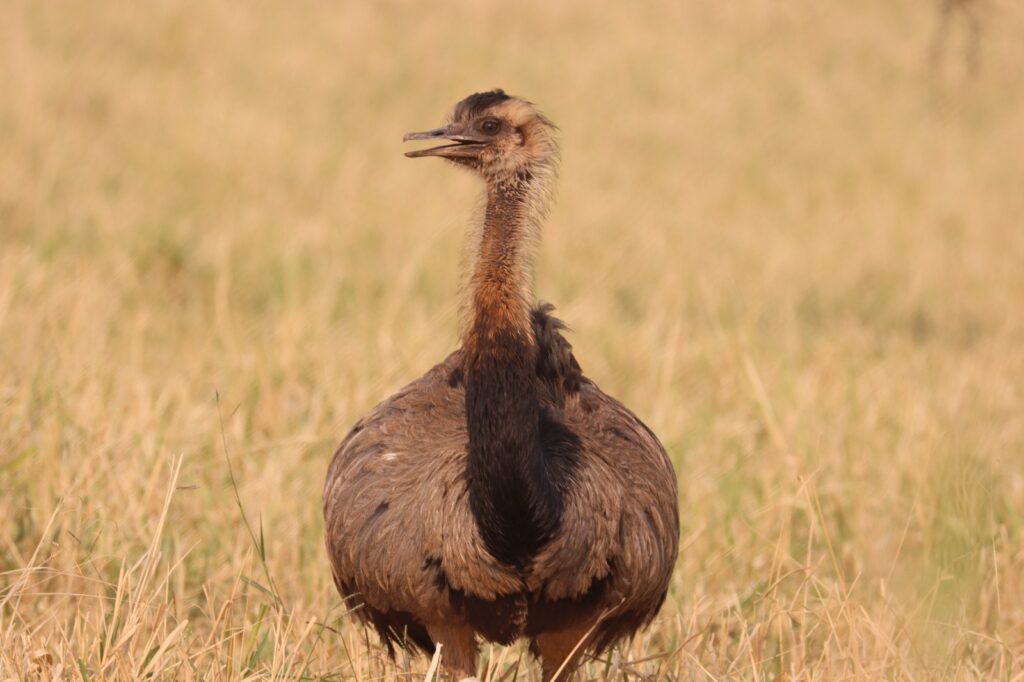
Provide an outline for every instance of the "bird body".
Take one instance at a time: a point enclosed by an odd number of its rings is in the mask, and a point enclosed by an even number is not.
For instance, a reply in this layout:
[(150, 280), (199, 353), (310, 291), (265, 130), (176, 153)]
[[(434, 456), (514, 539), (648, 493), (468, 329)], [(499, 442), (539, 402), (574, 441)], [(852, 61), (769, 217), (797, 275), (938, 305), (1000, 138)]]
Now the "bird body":
[(410, 137), (455, 140), (455, 144), (409, 154), (443, 156), (484, 176), (489, 191), (471, 282), (470, 310), (460, 349), (361, 418), (342, 442), (329, 468), (324, 495), (326, 542), (336, 584), (342, 594), (363, 606), (355, 612), (375, 628), (387, 646), (412, 645), (429, 652), (440, 642), (443, 662), (461, 677), (475, 675), (477, 637), (504, 644), (526, 636), (542, 659), (546, 680), (569, 668), (583, 650), (601, 651), (653, 619), (665, 597), (678, 549), (677, 487), (673, 468), (656, 436), (630, 411), (584, 376), (550, 306), (530, 307), (529, 249), (546, 209), (556, 155), (552, 124), (525, 102), (496, 91), (474, 95), (459, 104), (448, 127)]

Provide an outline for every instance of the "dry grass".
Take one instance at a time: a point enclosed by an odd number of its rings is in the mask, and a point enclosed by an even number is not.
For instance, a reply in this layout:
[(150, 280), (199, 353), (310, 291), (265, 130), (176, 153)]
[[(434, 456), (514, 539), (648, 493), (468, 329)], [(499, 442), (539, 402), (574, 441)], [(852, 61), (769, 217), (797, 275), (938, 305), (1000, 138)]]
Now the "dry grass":
[[(0, 13), (0, 679), (391, 679), (425, 674), (427, 660), (385, 662), (372, 637), (349, 619), (330, 581), (321, 540), (320, 489), (334, 445), (361, 412), (442, 357), (455, 344), (459, 247), (475, 192), (473, 180), (432, 162), (403, 159), (400, 134), (437, 122), (451, 102), (473, 90), (497, 85), (539, 101), (564, 130), (563, 183), (538, 264), (538, 290), (576, 330), (571, 338), (588, 373), (635, 408), (664, 439), (680, 475), (683, 547), (669, 601), (649, 632), (585, 669), (591, 679), (1024, 679), (1024, 81), (1024, 15), (1018, 3), (989, 0), (979, 78), (963, 78), (955, 58), (929, 77), (926, 56), (936, 15), (926, 2), (561, 3), (229, 3), (171, 0), (132, 4), (7, 0)], [(488, 679), (539, 679), (537, 668), (520, 648), (485, 648)]]

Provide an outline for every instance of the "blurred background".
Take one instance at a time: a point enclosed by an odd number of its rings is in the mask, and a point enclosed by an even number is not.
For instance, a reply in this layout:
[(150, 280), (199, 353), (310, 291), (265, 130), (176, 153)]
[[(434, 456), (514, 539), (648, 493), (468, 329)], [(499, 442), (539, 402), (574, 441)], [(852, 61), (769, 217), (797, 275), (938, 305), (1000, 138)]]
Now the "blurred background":
[[(646, 634), (586, 665), (589, 679), (1019, 679), (1024, 667), (1024, 7), (1008, 0), (653, 2), (211, 2), (162, 0), (140, 3), (7, 0), (0, 8), (0, 679), (421, 679), (427, 661), (402, 657), (391, 667), (368, 634), (345, 614), (322, 549), (321, 486), (333, 450), (356, 417), (446, 355), (457, 344), (461, 251), (479, 190), (473, 178), (437, 163), (404, 159), (402, 133), (438, 125), (454, 103), (471, 92), (500, 87), (538, 103), (562, 129), (563, 179), (537, 261), (537, 296), (557, 305), (587, 375), (632, 407), (662, 437), (679, 473), (683, 547), (668, 604)], [(484, 649), (484, 679), (540, 679), (522, 646)]]

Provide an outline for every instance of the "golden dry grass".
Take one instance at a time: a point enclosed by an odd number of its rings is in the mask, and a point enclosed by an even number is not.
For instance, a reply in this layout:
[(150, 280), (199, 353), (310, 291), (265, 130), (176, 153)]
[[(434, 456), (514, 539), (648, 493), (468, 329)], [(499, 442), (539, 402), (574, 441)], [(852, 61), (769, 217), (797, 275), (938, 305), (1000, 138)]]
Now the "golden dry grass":
[[(0, 679), (422, 679), (427, 660), (386, 662), (370, 635), (347, 618), (331, 582), (321, 542), (320, 489), (334, 445), (360, 413), (442, 357), (456, 343), (459, 249), (476, 190), (472, 179), (435, 163), (402, 158), (401, 133), (436, 123), (456, 98), (496, 85), (540, 102), (564, 130), (563, 181), (538, 264), (538, 294), (557, 304), (587, 373), (630, 405), (661, 435), (679, 470), (683, 547), (669, 600), (654, 626), (632, 644), (586, 665), (586, 677), (605, 679), (1022, 679), (1024, 675), (1024, 56), (1024, 15), (1018, 3), (989, 0), (979, 78), (965, 79), (953, 47), (941, 74), (928, 74), (927, 51), (936, 16), (928, 2), (554, 3), (532, 2), (235, 3), (165, 0), (134, 4), (7, 0), (0, 13)], [(484, 648), (487, 679), (539, 679), (537, 668), (520, 648)]]

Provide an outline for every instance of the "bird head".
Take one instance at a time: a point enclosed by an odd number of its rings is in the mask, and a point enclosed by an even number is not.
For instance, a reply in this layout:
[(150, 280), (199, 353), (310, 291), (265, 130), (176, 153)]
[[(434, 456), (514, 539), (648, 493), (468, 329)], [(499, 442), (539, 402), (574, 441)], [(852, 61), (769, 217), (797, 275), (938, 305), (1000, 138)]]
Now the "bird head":
[(447, 123), (441, 127), (426, 131), (405, 134), (404, 141), (425, 140), (446, 141), (450, 143), (405, 153), (409, 158), (437, 156), (474, 170), (490, 181), (528, 176), (540, 169), (551, 168), (556, 164), (558, 151), (555, 125), (530, 102), (507, 94), (499, 89), (471, 95), (456, 105)]

